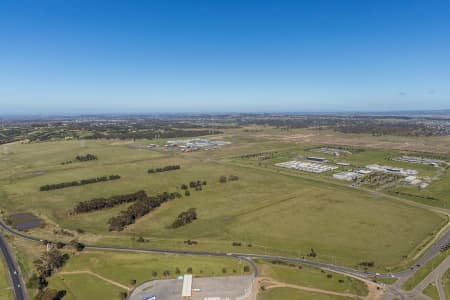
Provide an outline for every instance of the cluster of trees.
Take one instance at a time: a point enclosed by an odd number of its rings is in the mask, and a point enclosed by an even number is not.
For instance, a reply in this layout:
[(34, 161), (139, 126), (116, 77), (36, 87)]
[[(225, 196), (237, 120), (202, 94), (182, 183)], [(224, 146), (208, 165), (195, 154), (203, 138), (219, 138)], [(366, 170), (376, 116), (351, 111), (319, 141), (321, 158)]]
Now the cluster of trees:
[(317, 254), (313, 248), (311, 248), (309, 253), (306, 255), (309, 257), (313, 257), (313, 258), (317, 256)]
[(96, 155), (92, 154), (87, 154), (85, 155), (78, 155), (74, 158), (78, 161), (82, 162), (87, 161), (91, 161), (96, 160), (99, 158)]
[(207, 181), (206, 180), (200, 181), (202, 180), (198, 180), (196, 181), (191, 181), (190, 180), (189, 185), (185, 184), (182, 184), (181, 187), (182, 190), (185, 190), (185, 196), (190, 196), (190, 193), (188, 189), (191, 188), (195, 189), (197, 191), (201, 191), (203, 186), (207, 185)]
[(198, 243), (198, 241), (192, 240), (188, 239), (190, 240), (186, 240), (185, 239), (184, 244), (191, 245), (197, 245)]
[(66, 291), (62, 290), (58, 291), (59, 290), (51, 289), (47, 288), (48, 284), (47, 278), (51, 276), (55, 272), (64, 265), (69, 258), (69, 254), (63, 254), (58, 250), (53, 248), (48, 251), (46, 251), (41, 255), (39, 259), (35, 260), (34, 263), (37, 273), (33, 273), (26, 285), (29, 288), (38, 290), (38, 292), (34, 298), (36, 300), (57, 300), (61, 299), (66, 295)]
[(144, 200), (148, 198), (147, 194), (143, 190), (130, 194), (120, 195), (114, 196), (107, 198), (96, 198), (78, 203), (74, 209), (74, 213), (84, 213), (113, 207), (121, 204), (126, 203), (142, 200)]
[(44, 279), (51, 276), (55, 272), (64, 265), (69, 258), (69, 254), (63, 254), (58, 250), (53, 248), (48, 251), (46, 251), (36, 260), (34, 262), (35, 267), (39, 277)]
[[(78, 252), (82, 251), (85, 247), (85, 245), (84, 244), (77, 241), (78, 240), (73, 239), (68, 243), (67, 244), (63, 242), (59, 241), (54, 244), (56, 248), (57, 249), (61, 249), (67, 246)], [(41, 242), (45, 245), (50, 244), (53, 244), (47, 240), (43, 240), (43, 242)]]
[(179, 165), (169, 165), (167, 166), (158, 168), (148, 169), (148, 172), (149, 174), (153, 173), (166, 172), (164, 171), (177, 170), (181, 168), (181, 166)]
[(369, 267), (373, 267), (375, 266), (375, 262), (373, 261), (364, 261), (360, 263), (359, 264), (359, 265), (367, 268)]
[(77, 181), (59, 183), (55, 184), (50, 184), (44, 185), (40, 187), (40, 191), (46, 191), (65, 188), (69, 187), (78, 186), (89, 184), (90, 184), (112, 180), (116, 180), (121, 178), (120, 175), (111, 175), (109, 176), (105, 176), (94, 178), (85, 179)]
[(235, 175), (229, 175), (228, 177), (224, 175), (222, 175), (221, 177), (220, 175), (219, 182), (222, 183), (226, 183), (228, 181), (235, 181), (239, 180), (239, 177)]
[(110, 231), (122, 231), (127, 225), (134, 224), (135, 220), (147, 214), (153, 210), (158, 207), (163, 203), (173, 199), (182, 197), (180, 193), (176, 192), (170, 193), (165, 192), (155, 196), (147, 197), (147, 195), (142, 199), (138, 200), (129, 206), (127, 210), (121, 212), (118, 216), (110, 218), (108, 222)]
[(176, 220), (173, 222), (172, 227), (175, 228), (181, 227), (193, 222), (193, 221), (197, 219), (197, 213), (195, 208), (191, 208), (179, 214)]
[(46, 288), (42, 290), (39, 290), (38, 294), (33, 298), (36, 300), (58, 300), (63, 299), (66, 294), (66, 291), (64, 290), (58, 290), (47, 288)]

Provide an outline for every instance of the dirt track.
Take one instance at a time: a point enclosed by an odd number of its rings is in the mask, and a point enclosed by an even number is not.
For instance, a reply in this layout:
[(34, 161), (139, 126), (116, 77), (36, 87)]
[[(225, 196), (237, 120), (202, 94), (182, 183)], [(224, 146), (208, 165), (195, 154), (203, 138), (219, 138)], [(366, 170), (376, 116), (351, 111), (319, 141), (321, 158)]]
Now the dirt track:
[(383, 292), (377, 289), (377, 285), (371, 282), (365, 282), (368, 286), (369, 292), (367, 296), (359, 296), (354, 294), (348, 293), (343, 293), (326, 290), (298, 285), (293, 284), (289, 284), (277, 281), (269, 277), (262, 277), (258, 279), (258, 285), (263, 286), (267, 289), (282, 288), (289, 288), (298, 289), (311, 292), (326, 294), (331, 295), (351, 298), (355, 299), (374, 300), (380, 299), (381, 296)]
[(80, 271), (62, 272), (58, 273), (61, 275), (80, 274), (88, 274), (96, 277), (109, 283), (126, 290), (130, 290), (131, 288), (120, 283), (107, 278), (100, 275), (91, 271), (85, 270), (87, 271)]

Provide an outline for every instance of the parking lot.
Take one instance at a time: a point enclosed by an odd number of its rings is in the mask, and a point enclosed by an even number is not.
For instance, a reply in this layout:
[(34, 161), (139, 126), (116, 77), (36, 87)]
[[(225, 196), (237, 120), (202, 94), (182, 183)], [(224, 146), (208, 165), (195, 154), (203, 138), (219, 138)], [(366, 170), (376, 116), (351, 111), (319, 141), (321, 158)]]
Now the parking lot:
[[(202, 300), (206, 297), (217, 297), (221, 300), (246, 300), (250, 298), (253, 276), (225, 276), (222, 277), (193, 278), (192, 288), (193, 289), (191, 300)], [(183, 284), (183, 280), (171, 279), (167, 280), (156, 280), (144, 283), (136, 288), (132, 293), (129, 300), (142, 300), (146, 297), (155, 296), (157, 300), (178, 300), (182, 299), (181, 294)]]

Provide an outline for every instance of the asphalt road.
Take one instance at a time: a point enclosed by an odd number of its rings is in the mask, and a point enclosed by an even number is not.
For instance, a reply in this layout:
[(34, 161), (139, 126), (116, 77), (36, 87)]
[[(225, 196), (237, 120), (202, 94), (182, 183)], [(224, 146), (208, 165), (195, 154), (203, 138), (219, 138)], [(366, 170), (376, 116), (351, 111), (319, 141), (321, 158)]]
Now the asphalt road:
[(0, 248), (3, 255), (6, 266), (8, 270), (11, 281), (13, 285), (13, 289), (16, 300), (26, 300), (25, 296), (26, 294), (24, 289), (22, 283), (18, 268), (16, 268), (16, 264), (10, 252), (6, 242), (2, 235), (0, 233)]

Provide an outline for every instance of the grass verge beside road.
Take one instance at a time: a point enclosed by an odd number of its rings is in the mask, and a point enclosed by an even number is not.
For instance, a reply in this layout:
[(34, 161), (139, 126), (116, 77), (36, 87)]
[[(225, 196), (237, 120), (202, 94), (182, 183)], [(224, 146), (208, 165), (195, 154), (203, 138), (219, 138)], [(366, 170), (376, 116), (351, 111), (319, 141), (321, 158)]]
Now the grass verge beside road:
[(277, 300), (281, 299), (298, 300), (312, 299), (317, 300), (343, 300), (352, 299), (352, 298), (337, 296), (317, 293), (299, 290), (291, 288), (276, 288), (260, 292), (258, 296), (258, 300)]
[(295, 264), (288, 264), (284, 265), (274, 264), (269, 261), (263, 260), (258, 260), (257, 262), (260, 269), (260, 277), (269, 277), (273, 279), (284, 283), (325, 290), (342, 293), (348, 293), (361, 296), (366, 296), (368, 293), (367, 285), (361, 281), (344, 275), (307, 266)]
[(434, 257), (425, 264), (406, 281), (403, 285), (403, 289), (407, 290), (411, 290), (418, 284), (436, 267), (450, 254), (450, 250), (447, 250), (447, 251), (439, 253), (438, 255)]
[(429, 284), (423, 291), (424, 294), (428, 296), (434, 300), (440, 300), (437, 288), (434, 284)]
[(13, 293), (11, 289), (10, 283), (9, 276), (7, 272), (5, 262), (4, 264), (4, 259), (1, 253), (0, 254), (0, 299), (11, 300), (13, 299)]
[(443, 276), (442, 281), (442, 283), (447, 300), (448, 299), (450, 299), (450, 269), (448, 269)]

